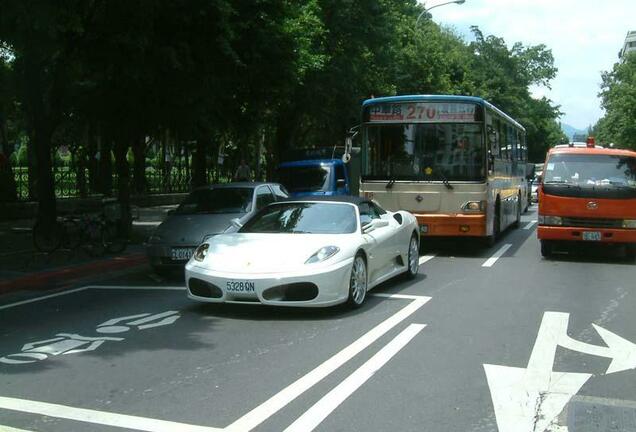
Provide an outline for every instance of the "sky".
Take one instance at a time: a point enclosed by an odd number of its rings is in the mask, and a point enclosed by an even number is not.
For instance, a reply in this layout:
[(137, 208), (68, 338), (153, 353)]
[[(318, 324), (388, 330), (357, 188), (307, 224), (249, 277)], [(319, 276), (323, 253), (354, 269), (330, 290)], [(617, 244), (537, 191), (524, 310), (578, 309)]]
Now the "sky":
[[(561, 121), (577, 128), (584, 129), (593, 124), (603, 115), (598, 96), (601, 82), (601, 72), (610, 70), (618, 60), (618, 52), (622, 48), (627, 32), (636, 29), (636, 0), (467, 0), (463, 5), (449, 4), (431, 10), (432, 18), (436, 23), (453, 28), (469, 41), (473, 39), (469, 29), (470, 25), (477, 25), (485, 35), (493, 35), (504, 38), (509, 46), (516, 42), (521, 42), (525, 45), (544, 44), (552, 50), (558, 70), (557, 76), (551, 83), (551, 88), (532, 88), (533, 94), (537, 97), (545, 96), (561, 107), (563, 114)], [(424, 3), (428, 8), (447, 0), (429, 0)]]

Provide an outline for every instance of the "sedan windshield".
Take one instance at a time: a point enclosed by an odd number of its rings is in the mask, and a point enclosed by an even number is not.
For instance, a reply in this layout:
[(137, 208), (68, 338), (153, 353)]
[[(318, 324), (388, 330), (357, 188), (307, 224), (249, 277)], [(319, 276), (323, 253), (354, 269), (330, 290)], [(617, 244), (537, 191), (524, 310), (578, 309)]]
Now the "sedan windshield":
[(317, 165), (315, 166), (300, 166), (280, 168), (278, 172), (279, 182), (285, 186), (290, 192), (313, 192), (327, 189), (329, 179), (330, 169), (328, 166), (323, 166)]
[(636, 158), (623, 156), (605, 155), (563, 154), (555, 154), (550, 159), (545, 167), (544, 184), (568, 184), (580, 186), (611, 186), (636, 188)]
[(357, 216), (353, 205), (303, 202), (305, 203), (283, 203), (270, 205), (253, 217), (240, 229), (240, 233), (291, 233), (314, 234), (345, 234), (354, 233), (357, 228)]
[(202, 189), (196, 190), (189, 194), (176, 210), (175, 214), (220, 214), (245, 213), (250, 211), (253, 193), (253, 188), (216, 188), (214, 189)]
[(371, 125), (368, 129), (366, 159), (363, 164), (363, 178), (370, 180), (431, 180), (478, 181), (485, 177), (484, 163), (485, 157), (481, 125), (472, 123), (434, 123), (432, 124), (411, 124)]

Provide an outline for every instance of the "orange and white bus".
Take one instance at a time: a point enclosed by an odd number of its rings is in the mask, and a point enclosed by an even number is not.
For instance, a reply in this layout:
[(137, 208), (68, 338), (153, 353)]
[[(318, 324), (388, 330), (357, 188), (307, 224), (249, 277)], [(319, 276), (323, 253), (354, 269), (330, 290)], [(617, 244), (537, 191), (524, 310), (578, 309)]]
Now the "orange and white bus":
[(370, 99), (364, 102), (362, 112), (361, 174), (360, 193), (377, 201), (384, 207), (392, 210), (403, 209), (412, 212), (418, 219), (421, 236), (447, 236), (480, 237), (493, 244), (503, 230), (510, 226), (519, 226), (521, 215), (528, 207), (526, 172), (527, 152), (525, 130), (518, 122), (480, 97), (427, 95), (423, 96), (401, 96)]
[(554, 147), (548, 153), (539, 190), (539, 211), (537, 235), (541, 243), (541, 254), (548, 258), (558, 247), (579, 242), (617, 244), (627, 245), (627, 253), (632, 257), (636, 255), (636, 152), (627, 150), (609, 149), (598, 147), (591, 138), (584, 146), (574, 144)]

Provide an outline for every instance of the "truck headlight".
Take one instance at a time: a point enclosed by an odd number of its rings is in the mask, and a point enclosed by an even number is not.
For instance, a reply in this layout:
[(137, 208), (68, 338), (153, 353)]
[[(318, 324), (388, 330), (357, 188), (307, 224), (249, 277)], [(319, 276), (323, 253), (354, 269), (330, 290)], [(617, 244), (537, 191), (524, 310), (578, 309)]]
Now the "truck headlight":
[(626, 229), (636, 229), (636, 220), (632, 219), (627, 219), (623, 221), (622, 227)]
[(330, 258), (339, 252), (340, 248), (333, 246), (327, 246), (322, 248), (315, 253), (309, 258), (307, 260), (304, 264), (309, 264), (318, 263), (326, 260)]
[(198, 246), (193, 255), (194, 259), (197, 261), (202, 262), (205, 258), (207, 254), (209, 248), (209, 244), (208, 243), (204, 243), (199, 246)]
[(538, 217), (538, 221), (539, 225), (544, 225), (559, 226), (563, 225), (562, 218), (558, 216), (545, 216), (541, 215)]

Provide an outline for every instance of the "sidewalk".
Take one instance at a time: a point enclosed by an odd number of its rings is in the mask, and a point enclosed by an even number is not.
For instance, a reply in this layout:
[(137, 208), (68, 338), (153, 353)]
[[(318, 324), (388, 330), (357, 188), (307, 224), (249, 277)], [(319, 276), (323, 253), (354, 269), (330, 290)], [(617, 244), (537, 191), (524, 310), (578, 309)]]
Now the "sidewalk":
[(22, 290), (36, 290), (53, 289), (75, 283), (80, 280), (89, 282), (98, 278), (106, 272), (128, 271), (147, 265), (143, 243), (155, 228), (167, 215), (168, 211), (176, 207), (175, 205), (163, 205), (153, 207), (133, 208), (133, 231), (130, 244), (124, 253), (113, 255), (106, 255), (102, 257), (91, 257), (81, 250), (59, 250), (50, 254), (38, 252), (33, 246), (31, 228), (35, 220), (27, 219), (0, 222), (0, 294)]

